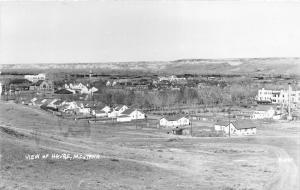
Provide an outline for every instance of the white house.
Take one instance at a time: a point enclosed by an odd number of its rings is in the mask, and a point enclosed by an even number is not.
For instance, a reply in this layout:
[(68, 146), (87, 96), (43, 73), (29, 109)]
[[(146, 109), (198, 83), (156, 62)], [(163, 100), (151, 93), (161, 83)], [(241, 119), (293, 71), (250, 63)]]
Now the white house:
[(47, 107), (56, 108), (57, 106), (53, 104), (58, 101), (58, 99), (54, 99), (50, 101), (49, 102), (47, 105)]
[(161, 118), (159, 122), (160, 126), (167, 127), (173, 127), (189, 125), (190, 124), (190, 120), (186, 116), (182, 116), (179, 115), (175, 116), (166, 116)]
[(136, 120), (145, 119), (145, 113), (144, 113), (140, 110), (132, 108), (128, 109), (123, 112), (122, 113), (118, 118), (117, 116), (117, 122), (122, 122)]
[(128, 109), (130, 109), (125, 105), (121, 105), (117, 106), (113, 109), (118, 112), (118, 115), (122, 114), (122, 112), (123, 112)]
[(46, 78), (46, 74), (42, 73), (41, 73), (37, 75), (25, 75), (24, 78), (34, 83), (40, 80), (45, 80)]
[(122, 115), (117, 117), (117, 122), (128, 122), (132, 121), (132, 118), (128, 115)]
[(80, 107), (76, 109), (76, 112), (81, 113), (79, 114), (87, 115), (91, 114), (91, 109), (90, 108)]
[(275, 116), (276, 110), (271, 106), (264, 105), (260, 105), (255, 108), (255, 109), (252, 113), (250, 117), (252, 119), (269, 119), (273, 118), (274, 114)]
[(81, 83), (77, 84), (72, 84), (71, 82), (68, 86), (68, 84), (65, 84), (65, 89), (72, 90), (76, 91), (81, 94), (91, 94), (97, 91), (98, 91), (98, 89), (94, 87), (90, 88), (89, 89), (88, 85), (85, 85)]
[(92, 115), (96, 116), (97, 117), (107, 117), (107, 112), (106, 112), (102, 110), (92, 110)]
[(121, 116), (121, 115), (125, 110), (130, 109), (125, 105), (122, 105), (118, 106), (109, 111), (107, 114), (109, 118), (115, 118), (119, 116)]
[(79, 108), (79, 107), (76, 102), (72, 101), (73, 102), (65, 102), (64, 105), (59, 109), (63, 112), (72, 111), (74, 111)]
[(216, 123), (214, 127), (216, 131), (223, 132), (227, 135), (238, 136), (251, 135), (255, 135), (256, 133), (256, 125), (250, 120), (236, 120), (238, 121), (233, 121), (229, 123), (228, 121), (220, 121)]
[(88, 87), (85, 87), (81, 89), (80, 92), (82, 94), (93, 94), (93, 93), (98, 91), (98, 89), (94, 87), (93, 87), (89, 89)]
[(113, 109), (107, 113), (107, 116), (110, 118), (117, 118), (115, 117), (119, 116), (119, 112), (114, 109)]
[(106, 106), (101, 109), (101, 110), (107, 113), (111, 111), (111, 108), (108, 106)]
[(31, 104), (31, 105), (35, 105), (35, 103), (38, 99), (35, 97), (30, 100)]

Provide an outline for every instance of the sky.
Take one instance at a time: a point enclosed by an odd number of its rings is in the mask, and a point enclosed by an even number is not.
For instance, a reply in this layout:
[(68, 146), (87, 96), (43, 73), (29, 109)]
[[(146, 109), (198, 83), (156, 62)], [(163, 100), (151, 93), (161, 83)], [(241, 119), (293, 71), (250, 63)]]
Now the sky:
[(152, 61), (167, 61), (179, 59), (198, 58), (240, 58), (263, 57), (300, 57), (300, 3), (294, 2), (229, 1), (225, 2), (217, 1), (210, 2), (204, 1), (118, 1), (50, 1), (0, 2), (0, 64), (25, 63), (56, 63), (101, 62)]

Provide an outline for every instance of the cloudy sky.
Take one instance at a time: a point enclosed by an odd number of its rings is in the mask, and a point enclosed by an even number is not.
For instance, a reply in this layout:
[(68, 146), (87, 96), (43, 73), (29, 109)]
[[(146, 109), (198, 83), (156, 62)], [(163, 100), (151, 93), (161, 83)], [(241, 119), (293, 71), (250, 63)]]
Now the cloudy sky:
[(288, 2), (230, 1), (225, 2), (215, 1), (211, 2), (201, 1), (145, 1), (141, 2), (133, 1), (56, 1), (36, 2), (30, 1), (28, 2), (2, 2), (0, 6), (0, 64), (15, 63), (45, 63), (127, 61), (140, 61), (171, 60), (187, 58), (231, 58), (254, 57), (300, 57), (300, 4), (292, 1)]

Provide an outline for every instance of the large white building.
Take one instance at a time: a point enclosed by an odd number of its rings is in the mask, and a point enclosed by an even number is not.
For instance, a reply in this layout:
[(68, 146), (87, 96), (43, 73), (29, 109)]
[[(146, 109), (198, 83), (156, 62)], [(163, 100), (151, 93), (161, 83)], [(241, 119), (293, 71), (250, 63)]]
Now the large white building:
[(176, 116), (168, 116), (162, 117), (159, 121), (160, 126), (165, 127), (172, 127), (185, 126), (190, 125), (190, 121), (189, 118), (188, 118), (184, 116), (178, 115)]
[(300, 92), (299, 90), (293, 91), (290, 86), (288, 90), (267, 90), (263, 88), (259, 90), (258, 91), (257, 98), (256, 96), (257, 101), (265, 102), (269, 102), (275, 104), (287, 104), (290, 102), (291, 104), (295, 104), (300, 103)]
[(34, 83), (40, 80), (45, 80), (46, 78), (46, 74), (42, 73), (41, 73), (37, 75), (25, 75), (24, 78)]

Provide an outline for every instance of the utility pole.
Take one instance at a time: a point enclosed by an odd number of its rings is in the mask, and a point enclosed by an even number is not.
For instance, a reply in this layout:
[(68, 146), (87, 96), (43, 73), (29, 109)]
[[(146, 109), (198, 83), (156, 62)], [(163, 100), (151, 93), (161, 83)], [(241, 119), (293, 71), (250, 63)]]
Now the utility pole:
[(228, 114), (229, 122), (229, 126), (228, 124), (229, 128), (228, 130), (229, 132), (229, 138), (231, 134), (230, 133), (230, 123), (231, 125), (230, 117), (230, 110), (231, 108), (229, 106)]
[(136, 114), (135, 113), (136, 117), (135, 120), (136, 128), (137, 130), (137, 116), (138, 112), (137, 114), (137, 109), (135, 110)]
[(192, 127), (192, 120), (190, 116), (190, 122), (191, 126), (190, 131), (191, 137), (193, 132)]
[(286, 119), (291, 120), (292, 119), (291, 114), (291, 105), (290, 107), (291, 101), (291, 87), (289, 82), (288, 91), (288, 118)]

